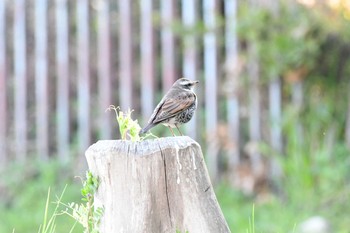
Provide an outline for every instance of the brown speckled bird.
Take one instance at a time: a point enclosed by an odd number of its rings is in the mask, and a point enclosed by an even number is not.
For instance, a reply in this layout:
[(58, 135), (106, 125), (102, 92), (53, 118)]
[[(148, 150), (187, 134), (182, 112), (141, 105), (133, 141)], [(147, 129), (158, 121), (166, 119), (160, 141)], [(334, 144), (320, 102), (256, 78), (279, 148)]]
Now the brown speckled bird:
[(182, 134), (178, 127), (181, 124), (187, 123), (193, 116), (197, 106), (197, 96), (193, 91), (194, 85), (198, 83), (198, 81), (193, 81), (183, 78), (176, 81), (167, 93), (162, 99), (155, 109), (146, 126), (140, 131), (140, 134), (143, 134), (153, 127), (159, 124), (162, 124), (168, 127), (171, 131), (173, 136), (175, 136), (172, 128), (176, 128), (182, 136)]

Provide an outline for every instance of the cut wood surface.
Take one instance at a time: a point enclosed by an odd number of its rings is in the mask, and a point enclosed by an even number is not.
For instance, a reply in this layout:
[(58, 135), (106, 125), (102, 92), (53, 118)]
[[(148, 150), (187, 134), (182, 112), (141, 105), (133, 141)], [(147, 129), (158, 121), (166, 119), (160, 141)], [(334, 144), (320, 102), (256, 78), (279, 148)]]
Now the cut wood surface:
[(91, 146), (86, 152), (86, 156), (90, 171), (100, 179), (100, 184), (95, 196), (95, 206), (104, 206), (104, 212), (100, 226), (100, 233), (120, 232), (141, 233), (176, 232), (203, 233), (210, 232), (217, 233), (230, 231), (219, 206), (212, 186), (210, 181), (201, 148), (197, 142), (188, 137), (172, 137), (136, 142), (117, 140), (107, 140), (99, 141)]

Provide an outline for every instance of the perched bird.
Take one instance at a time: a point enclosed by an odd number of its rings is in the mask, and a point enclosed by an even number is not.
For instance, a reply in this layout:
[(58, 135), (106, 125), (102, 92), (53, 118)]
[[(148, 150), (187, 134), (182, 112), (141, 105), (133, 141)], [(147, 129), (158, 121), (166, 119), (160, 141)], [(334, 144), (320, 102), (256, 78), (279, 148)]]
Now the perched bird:
[(197, 106), (197, 97), (193, 90), (194, 86), (199, 82), (197, 81), (192, 81), (182, 78), (177, 80), (166, 94), (162, 99), (155, 109), (147, 124), (140, 132), (140, 134), (143, 134), (153, 127), (159, 124), (162, 124), (168, 127), (172, 133), (173, 136), (175, 136), (172, 128), (176, 128), (182, 136), (182, 134), (178, 127), (181, 124), (187, 123), (192, 117)]

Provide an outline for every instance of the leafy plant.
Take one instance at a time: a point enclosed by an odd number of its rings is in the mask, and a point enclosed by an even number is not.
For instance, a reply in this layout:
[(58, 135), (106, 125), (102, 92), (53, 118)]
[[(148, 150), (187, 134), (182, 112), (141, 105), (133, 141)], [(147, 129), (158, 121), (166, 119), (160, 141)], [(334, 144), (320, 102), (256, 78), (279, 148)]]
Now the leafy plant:
[(248, 4), (242, 4), (241, 10), (238, 15), (240, 23), (238, 26), (238, 32), (241, 39), (247, 43), (253, 45), (257, 48), (257, 56), (261, 66), (262, 77), (268, 79), (272, 77), (277, 77), (292, 70), (304, 69), (307, 71), (314, 67), (319, 52), (319, 44), (323, 42), (325, 37), (321, 32), (319, 24), (315, 23), (315, 18), (310, 12), (306, 11), (301, 8), (296, 11), (291, 10), (290, 8), (283, 5), (279, 8), (279, 13), (284, 17), (277, 17), (272, 13), (270, 9), (253, 7)]
[(137, 120), (133, 120), (131, 117), (133, 110), (128, 109), (128, 111), (126, 112), (121, 111), (119, 106), (115, 107), (114, 105), (111, 105), (106, 109), (110, 111), (112, 110), (115, 112), (117, 121), (119, 126), (119, 130), (121, 137), (122, 140), (127, 140), (129, 139), (134, 142), (137, 141), (141, 141), (150, 136), (155, 137), (157, 137), (156, 136), (149, 132), (143, 137), (140, 136), (139, 133), (141, 129), (140, 125), (139, 125)]
[(142, 139), (139, 135), (141, 128), (137, 120), (133, 120), (131, 117), (132, 110), (130, 110), (130, 109), (126, 112), (121, 111), (119, 106), (115, 107), (114, 105), (110, 105), (108, 109), (106, 109), (110, 111), (112, 110), (115, 112), (117, 121), (119, 126), (119, 130), (121, 137), (122, 140), (126, 140), (128, 136), (132, 141), (139, 141)]
[(97, 191), (99, 183), (98, 178), (92, 175), (92, 174), (89, 170), (86, 174), (86, 180), (82, 182), (84, 187), (80, 190), (83, 197), (81, 200), (85, 202), (80, 204), (72, 202), (67, 204), (58, 202), (63, 205), (66, 209), (62, 211), (62, 214), (66, 214), (73, 218), (84, 227), (84, 233), (98, 233), (98, 227), (99, 223), (104, 211), (103, 207), (94, 207), (94, 193)]

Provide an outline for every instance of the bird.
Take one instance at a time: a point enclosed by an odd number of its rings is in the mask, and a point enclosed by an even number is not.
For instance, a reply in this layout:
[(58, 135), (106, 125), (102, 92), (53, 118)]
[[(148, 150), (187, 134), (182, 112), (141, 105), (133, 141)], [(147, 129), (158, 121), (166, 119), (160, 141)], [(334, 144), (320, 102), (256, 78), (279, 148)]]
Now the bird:
[(150, 129), (159, 124), (162, 124), (170, 128), (169, 129), (174, 137), (175, 135), (172, 129), (176, 127), (180, 134), (183, 135), (177, 126), (189, 122), (193, 116), (195, 111), (197, 107), (197, 97), (193, 90), (195, 85), (200, 82), (198, 80), (192, 81), (185, 78), (180, 78), (175, 82), (156, 107), (147, 124), (140, 132), (140, 134), (146, 134)]

